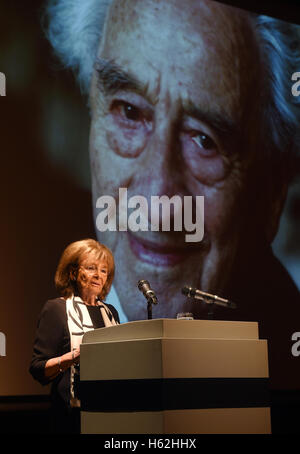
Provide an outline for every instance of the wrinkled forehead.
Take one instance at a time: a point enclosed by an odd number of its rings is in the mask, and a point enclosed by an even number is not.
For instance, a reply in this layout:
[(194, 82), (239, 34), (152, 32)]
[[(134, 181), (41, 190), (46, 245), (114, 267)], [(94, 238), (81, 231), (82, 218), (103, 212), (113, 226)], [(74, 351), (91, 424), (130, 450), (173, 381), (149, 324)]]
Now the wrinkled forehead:
[(237, 9), (208, 0), (124, 0), (113, 2), (108, 14), (104, 36), (100, 44), (98, 55), (105, 59), (111, 60), (133, 73), (149, 85), (149, 91), (156, 92), (163, 77), (167, 80), (165, 84), (181, 85), (181, 92), (185, 92), (194, 98), (197, 91), (202, 94), (199, 102), (212, 102), (212, 97), (228, 105), (228, 110), (234, 112), (238, 107), (242, 97), (246, 97), (249, 87), (257, 77), (258, 49), (252, 28), (250, 15)]
[[(113, 0), (109, 9), (107, 19), (109, 26), (106, 31), (110, 32), (110, 36), (117, 39), (119, 34), (123, 34), (136, 33), (136, 35), (142, 37), (140, 34), (142, 28), (144, 34), (156, 35), (159, 42), (164, 36), (168, 37), (172, 37), (175, 42), (182, 40), (188, 42), (194, 34), (200, 36), (204, 40), (206, 45), (215, 44), (213, 37), (217, 34), (220, 47), (235, 45), (231, 39), (237, 34), (243, 40), (247, 34), (246, 28), (249, 26), (249, 13), (239, 9), (210, 0), (120, 0)], [(176, 29), (172, 28), (174, 24), (178, 25)], [(244, 45), (250, 44), (245, 41)]]
[(81, 265), (85, 265), (89, 264), (90, 265), (92, 264), (104, 266), (108, 267), (108, 258), (106, 253), (103, 249), (103, 251), (91, 250), (91, 251), (83, 253), (80, 258), (79, 263)]

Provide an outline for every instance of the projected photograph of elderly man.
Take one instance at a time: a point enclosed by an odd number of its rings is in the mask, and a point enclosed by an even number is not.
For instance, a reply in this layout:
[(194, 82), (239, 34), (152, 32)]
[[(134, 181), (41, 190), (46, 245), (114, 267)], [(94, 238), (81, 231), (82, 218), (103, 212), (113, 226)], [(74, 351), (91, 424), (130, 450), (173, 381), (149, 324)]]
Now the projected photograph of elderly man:
[(102, 195), (110, 195), (118, 202), (119, 188), (127, 188), (128, 198), (139, 194), (150, 201), (151, 196), (204, 196), (204, 239), (198, 243), (185, 243), (185, 231), (115, 231), (97, 232), (98, 238), (113, 251), (116, 263), (116, 275), (114, 289), (110, 295), (121, 316), (121, 321), (147, 318), (145, 299), (137, 288), (138, 279), (147, 279), (156, 293), (159, 303), (153, 310), (153, 317), (174, 317), (185, 309), (192, 312), (195, 318), (206, 318), (208, 309), (205, 303), (187, 302), (180, 290), (186, 285), (233, 300), (238, 309), (215, 308), (214, 319), (258, 320), (261, 336), (269, 339), (271, 368), (277, 363), (297, 364), (290, 355), (290, 338), (300, 314), (299, 292), (286, 271), (272, 253), (271, 244), (277, 231), (289, 184), (292, 178), (298, 148), (299, 100), (292, 96), (290, 76), (298, 68), (300, 48), (296, 26), (263, 16), (256, 15), (208, 0), (116, 0), (105, 2), (54, 2), (49, 10), (49, 37), (64, 63), (76, 70), (82, 87), (88, 96), (91, 114), (90, 153), (94, 214), (97, 218), (96, 200)]

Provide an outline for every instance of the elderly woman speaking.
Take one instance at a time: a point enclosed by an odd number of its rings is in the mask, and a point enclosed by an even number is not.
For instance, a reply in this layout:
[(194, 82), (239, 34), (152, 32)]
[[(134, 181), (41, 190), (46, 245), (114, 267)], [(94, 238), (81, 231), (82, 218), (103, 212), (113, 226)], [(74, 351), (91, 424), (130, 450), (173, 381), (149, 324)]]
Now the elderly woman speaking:
[(85, 332), (95, 329), (119, 324), (119, 315), (113, 306), (104, 304), (104, 300), (110, 289), (114, 275), (114, 261), (111, 251), (103, 245), (92, 239), (87, 239), (72, 243), (63, 251), (55, 276), (55, 284), (61, 298), (48, 300), (43, 309), (39, 319), (30, 371), (33, 377), (44, 385), (52, 382), (51, 396), (53, 405), (55, 430), (59, 432), (79, 432), (80, 403), (78, 391), (79, 373), (80, 343)]

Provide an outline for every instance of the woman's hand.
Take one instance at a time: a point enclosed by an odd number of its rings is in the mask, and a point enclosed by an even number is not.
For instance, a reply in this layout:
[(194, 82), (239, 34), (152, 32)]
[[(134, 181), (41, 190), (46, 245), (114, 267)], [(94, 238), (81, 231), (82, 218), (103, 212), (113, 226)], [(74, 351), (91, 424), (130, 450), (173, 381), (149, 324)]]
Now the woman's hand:
[(72, 358), (73, 364), (79, 364), (80, 358), (80, 349), (78, 346), (77, 348), (73, 348), (72, 354)]
[(80, 349), (78, 346), (71, 351), (59, 357), (52, 358), (47, 361), (45, 365), (45, 376), (51, 380), (57, 377), (58, 375), (66, 370), (74, 364), (78, 364), (80, 359)]

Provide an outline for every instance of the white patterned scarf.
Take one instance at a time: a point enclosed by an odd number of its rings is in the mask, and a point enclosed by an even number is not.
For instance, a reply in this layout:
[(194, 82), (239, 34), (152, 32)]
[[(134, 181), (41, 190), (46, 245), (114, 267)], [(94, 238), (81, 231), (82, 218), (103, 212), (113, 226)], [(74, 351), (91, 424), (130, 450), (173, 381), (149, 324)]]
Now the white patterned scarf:
[[(70, 335), (70, 339), (71, 351), (77, 348), (79, 348), (82, 341), (83, 336), (85, 333), (94, 329), (88, 309), (86, 305), (80, 297), (76, 296), (72, 296), (66, 300), (66, 307), (68, 327)], [(76, 397), (74, 388), (75, 376), (79, 374), (79, 368), (73, 365), (72, 364), (70, 373), (71, 377), (70, 384), (70, 403), (71, 407), (80, 407), (80, 400)], [(102, 316), (105, 327), (116, 325), (118, 324), (109, 308), (102, 302), (98, 300), (98, 306)]]

